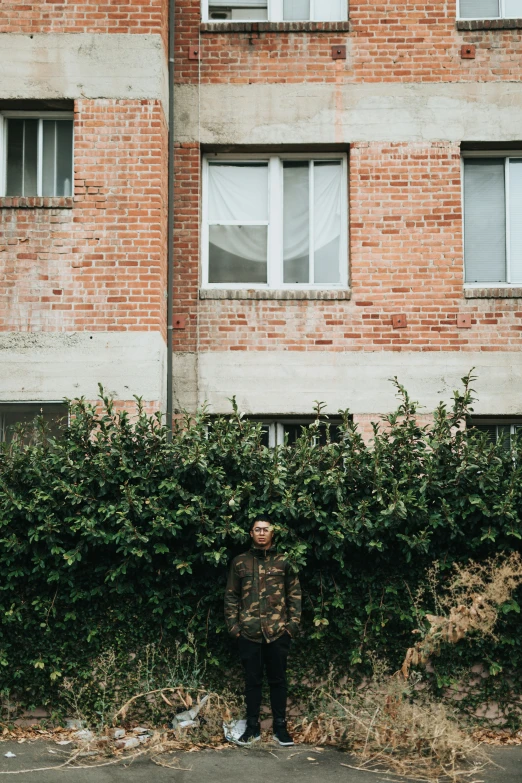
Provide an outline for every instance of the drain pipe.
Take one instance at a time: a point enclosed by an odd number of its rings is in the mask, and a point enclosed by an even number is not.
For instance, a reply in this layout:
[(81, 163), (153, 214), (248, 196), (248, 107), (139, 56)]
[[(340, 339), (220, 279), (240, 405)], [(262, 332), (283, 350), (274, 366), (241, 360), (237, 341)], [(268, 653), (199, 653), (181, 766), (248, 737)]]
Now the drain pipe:
[(169, 106), (168, 151), (168, 208), (167, 237), (167, 263), (168, 267), (167, 282), (167, 389), (166, 412), (167, 436), (168, 443), (172, 441), (173, 413), (173, 297), (174, 275), (174, 180), (175, 176), (174, 165), (174, 68), (175, 44), (174, 30), (175, 16), (175, 0), (169, 0), (168, 35), (168, 60)]

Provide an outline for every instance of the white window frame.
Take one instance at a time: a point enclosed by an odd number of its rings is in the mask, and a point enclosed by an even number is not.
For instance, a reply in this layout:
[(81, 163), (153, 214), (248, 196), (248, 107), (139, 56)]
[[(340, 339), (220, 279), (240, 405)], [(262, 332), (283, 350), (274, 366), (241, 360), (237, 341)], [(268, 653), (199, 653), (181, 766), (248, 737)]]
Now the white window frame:
[[(348, 270), (349, 266), (348, 247), (348, 159), (347, 153), (291, 154), (261, 154), (211, 154), (204, 156), (202, 184), (203, 189), (202, 206), (201, 245), (202, 268), (201, 273), (201, 288), (209, 290), (253, 289), (268, 290), (338, 290), (348, 288)], [(269, 205), (267, 273), (267, 283), (209, 283), (209, 227), (208, 212), (209, 176), (209, 162), (247, 162), (256, 163), (268, 160), (269, 191), (268, 195)], [(340, 282), (336, 284), (317, 284), (313, 283), (297, 284), (284, 283), (283, 252), (283, 167), (281, 163), (288, 160), (339, 160), (341, 164), (341, 209), (340, 268)], [(313, 188), (309, 197), (313, 200)], [(265, 221), (259, 224), (267, 225)]]
[[(0, 114), (0, 197), (6, 196), (7, 176), (7, 120), (12, 119), (39, 119), (38, 134), (37, 175), (37, 197), (42, 197), (43, 183), (43, 169), (42, 165), (43, 145), (43, 120), (72, 120), (74, 123), (74, 112), (34, 111), (2, 111)], [(71, 197), (74, 196), (74, 126), (73, 123), (72, 154), (72, 168)]]
[[(268, 22), (281, 22), (285, 21), (283, 17), (283, 8), (284, 10), (283, 0), (267, 0), (267, 6), (259, 4), (259, 8), (267, 8)], [(201, 9), (203, 22), (211, 22), (217, 24), (223, 24), (230, 23), (232, 20), (211, 20), (209, 17), (209, 7), (216, 4), (209, 0), (202, 0), (202, 5)], [(297, 21), (304, 21), (319, 22), (324, 21), (320, 16), (321, 0), (310, 0), (310, 19), (306, 20), (294, 20)], [(343, 0), (342, 7), (344, 12), (342, 18), (336, 21), (348, 21), (348, 0)], [(221, 4), (226, 8), (226, 4), (221, 0)], [(255, 20), (244, 20), (247, 21), (257, 21)], [(267, 21), (260, 19), (259, 21)], [(233, 20), (235, 22), (240, 20)]]
[(505, 0), (500, 0), (499, 9), (500, 13), (499, 16), (489, 17), (461, 17), (460, 12), (460, 8), (461, 0), (457, 0), (457, 19), (460, 21), (475, 21), (488, 20), (509, 19), (514, 17), (509, 17), (505, 15)]
[(481, 288), (522, 288), (522, 282), (511, 283), (511, 251), (510, 244), (508, 240), (510, 227), (510, 221), (509, 210), (510, 206), (509, 191), (509, 158), (522, 158), (522, 150), (518, 149), (513, 150), (469, 151), (462, 151), (461, 156), (461, 193), (462, 215), (462, 230), (463, 267), (464, 281), (466, 272), (465, 267), (465, 249), (464, 245), (465, 241), (464, 220), (465, 197), (464, 186), (464, 163), (465, 159), (476, 158), (505, 158), (505, 196), (506, 218), (506, 281), (502, 282), (465, 282), (464, 286), (466, 289)]

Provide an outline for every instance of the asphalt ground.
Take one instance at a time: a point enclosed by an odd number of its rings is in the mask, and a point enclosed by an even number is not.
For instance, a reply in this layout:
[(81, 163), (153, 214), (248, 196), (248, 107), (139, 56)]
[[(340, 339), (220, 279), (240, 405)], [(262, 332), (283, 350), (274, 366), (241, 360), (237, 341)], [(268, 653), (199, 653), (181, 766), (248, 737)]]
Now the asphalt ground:
[[(316, 751), (310, 746), (297, 746), (287, 749), (265, 745), (250, 749), (243, 749), (232, 746), (228, 749), (216, 751), (206, 750), (195, 753), (180, 752), (162, 757), (162, 762), (171, 766), (167, 767), (158, 766), (148, 758), (141, 758), (129, 764), (124, 760), (113, 766), (82, 768), (59, 767), (71, 751), (47, 740), (20, 743), (8, 741), (0, 743), (0, 779), (16, 781), (20, 783), (56, 783), (62, 781), (73, 783), (189, 783), (402, 783), (405, 779), (385, 773), (359, 772), (342, 764), (357, 765), (357, 761), (348, 755), (331, 749)], [(522, 783), (522, 746), (509, 747), (490, 747), (487, 751), (494, 762), (476, 778), (484, 783)], [(5, 758), (8, 752), (14, 753), (16, 758)]]

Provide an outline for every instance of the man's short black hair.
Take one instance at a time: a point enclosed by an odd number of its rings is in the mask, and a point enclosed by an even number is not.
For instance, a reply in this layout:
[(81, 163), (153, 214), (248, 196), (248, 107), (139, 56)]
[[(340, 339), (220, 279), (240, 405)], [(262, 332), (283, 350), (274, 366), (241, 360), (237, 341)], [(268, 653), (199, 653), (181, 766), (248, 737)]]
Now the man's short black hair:
[(257, 515), (256, 515), (250, 526), (250, 531), (252, 531), (257, 522), (261, 522), (259, 521), (265, 522), (271, 525), (272, 524), (272, 520), (271, 519), (268, 515), (264, 514), (259, 514)]

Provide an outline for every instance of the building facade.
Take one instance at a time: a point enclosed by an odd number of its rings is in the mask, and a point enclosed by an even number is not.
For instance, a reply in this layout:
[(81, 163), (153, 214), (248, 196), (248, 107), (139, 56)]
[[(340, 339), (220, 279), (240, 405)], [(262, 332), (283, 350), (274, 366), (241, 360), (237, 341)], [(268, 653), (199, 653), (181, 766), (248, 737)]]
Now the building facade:
[[(330, 415), (348, 407), (365, 431), (372, 418), (395, 408), (394, 375), (429, 412), (442, 399), (449, 401), (462, 376), (475, 367), (476, 414), (489, 427), (516, 427), (522, 408), (520, 345), (522, 321), (522, 165), (522, 0), (441, 0), (437, 2), (346, 0), (176, 0), (175, 5), (174, 410), (193, 409), (206, 402), (213, 413), (229, 413), (232, 395), (246, 414), (266, 420), (272, 443), (310, 416), (316, 399), (326, 403)], [(3, 156), (0, 168), (0, 404), (15, 414), (21, 404), (57, 403), (65, 396), (95, 397), (98, 381), (123, 404), (139, 393), (151, 408), (166, 405), (168, 1), (24, 3), (4, 0), (0, 9), (0, 104)]]

